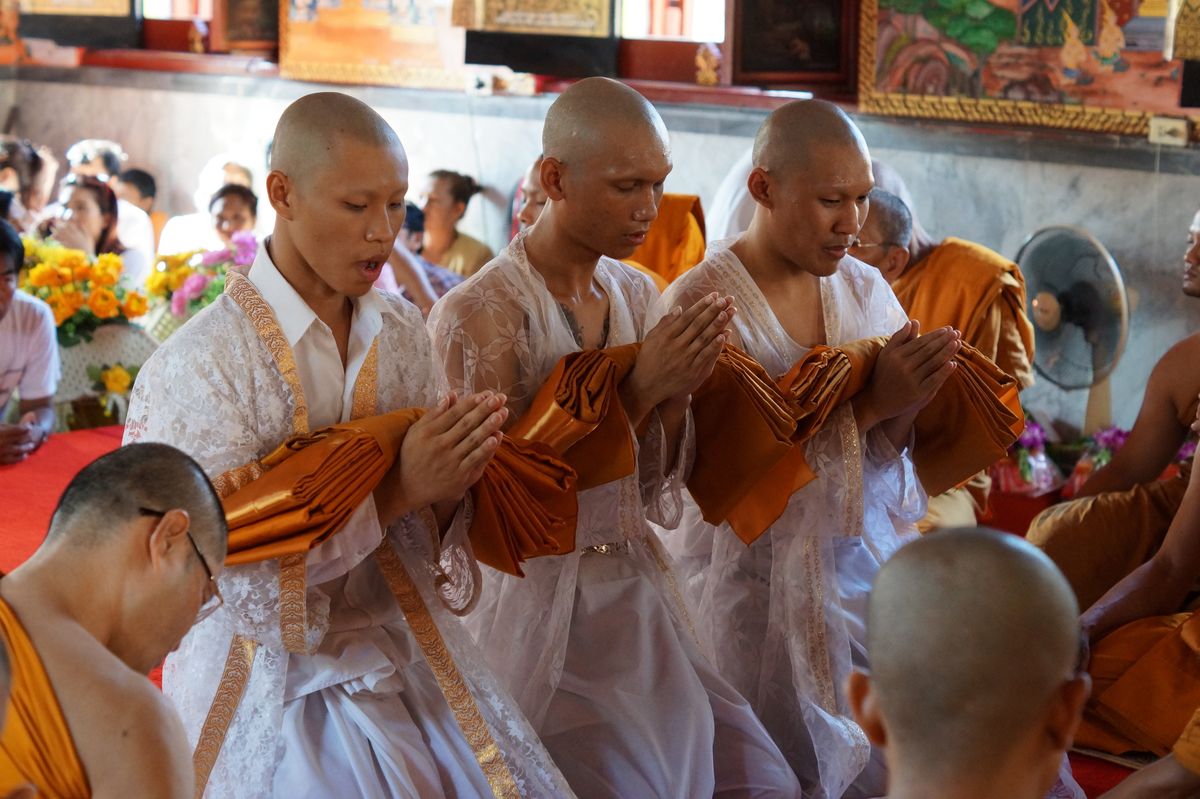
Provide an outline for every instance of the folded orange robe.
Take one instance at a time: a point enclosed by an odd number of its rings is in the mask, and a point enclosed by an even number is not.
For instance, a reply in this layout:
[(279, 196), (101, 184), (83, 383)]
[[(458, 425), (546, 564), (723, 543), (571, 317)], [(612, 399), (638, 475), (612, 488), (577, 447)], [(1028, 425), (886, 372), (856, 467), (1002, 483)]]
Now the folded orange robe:
[(1200, 635), (1200, 615), (1193, 612), (1139, 620), (1116, 629), (1094, 644), (1089, 670), (1093, 680), (1093, 690), (1076, 737), (1078, 745), (1118, 754), (1130, 751), (1148, 751), (1161, 756), (1173, 751), (1184, 765), (1200, 773)]
[(1023, 275), (1016, 264), (982, 245), (952, 237), (946, 239), (892, 283), (892, 289), (910, 318), (919, 320), (925, 332), (947, 324), (961, 331), (964, 341), (977, 349), (1024, 388), (1033, 383), (1034, 330), (1026, 314), (1026, 289)]
[(570, 465), (578, 477), (577, 487), (582, 490), (617, 480), (634, 473), (636, 468), (635, 451), (629, 421), (619, 397), (620, 384), (635, 364), (641, 344), (631, 344), (604, 349), (576, 352), (563, 357), (539, 390), (526, 413), (511, 426), (510, 435), (547, 445)]
[[(865, 388), (885, 338), (870, 338), (837, 347), (817, 346), (776, 383), (748, 354), (727, 344), (711, 377), (692, 398), (698, 450), (687, 487), (710, 525), (728, 521), (736, 534), (749, 545), (781, 516), (791, 495), (816, 477), (804, 456), (805, 443), (824, 426), (832, 410)], [(928, 493), (937, 494), (962, 482), (999, 457), (1018, 436), (1024, 424), (1014, 382), (969, 345), (964, 345), (956, 357), (958, 368), (914, 423), (914, 465)]]
[(58, 701), (40, 658), (21, 623), (7, 603), (0, 599), (0, 631), (8, 650), (12, 673), (10, 701), (7, 718), (0, 740), (0, 794), (4, 795), (21, 785), (33, 784), (43, 799), (86, 799), (91, 796), (89, 783)]
[(668, 283), (703, 260), (706, 246), (704, 216), (699, 197), (694, 195), (664, 194), (658, 208), (658, 216), (651, 225), (646, 239), (630, 257), (632, 261), (659, 275)]
[[(235, 565), (307, 553), (342, 528), (352, 514), (381, 481), (397, 457), (406, 432), (424, 411), (408, 409), (334, 425), (310, 435), (292, 437), (261, 461), (266, 473), (223, 500), (230, 531), (227, 564)], [(520, 563), (529, 558), (573, 551), (577, 510), (573, 472), (546, 445), (506, 438), (472, 491), (476, 511), (469, 534), (477, 559), (489, 566), (521, 576)]]

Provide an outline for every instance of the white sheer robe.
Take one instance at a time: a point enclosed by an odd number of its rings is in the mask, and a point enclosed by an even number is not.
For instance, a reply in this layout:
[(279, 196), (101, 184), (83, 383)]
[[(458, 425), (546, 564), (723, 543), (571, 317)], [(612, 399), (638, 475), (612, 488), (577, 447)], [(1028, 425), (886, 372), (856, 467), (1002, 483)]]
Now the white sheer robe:
[[(232, 641), (238, 634), (259, 642), (250, 678), (206, 788), (208, 797), (479, 797), (492, 792), (437, 683), (445, 664), (428, 662), (372, 554), (386, 536), (399, 553), (523, 796), (551, 798), (572, 794), (515, 705), (488, 670), (454, 612), (461, 612), (476, 598), (478, 574), (466, 539), (463, 512), (439, 548), (436, 534), (414, 513), (384, 532), (369, 498), (341, 532), (313, 550), (307, 558), (307, 655), (287, 653), (280, 636), (280, 574), (278, 561), (227, 568), (219, 579), (225, 606), (192, 630), (166, 664), (163, 690), (174, 701), (194, 746), (213, 701)], [(357, 379), (376, 383), (372, 413), (434, 404), (445, 387), (418, 310), (402, 300), (372, 293), (357, 300), (345, 373), (327, 326), (303, 317), (307, 308), (281, 278), (262, 249), (251, 276), (266, 258), (268, 281), (256, 280), (258, 304), (251, 313), (227, 292), (170, 338), (141, 369), (131, 403), (126, 440), (169, 442), (193, 456), (213, 479), (265, 456), (302, 425), (312, 430), (350, 418)]]
[[(881, 795), (884, 791), (882, 762), (850, 715), (842, 685), (852, 665), (865, 665), (865, 608), (872, 580), (882, 562), (895, 551), (925, 512), (925, 498), (907, 453), (898, 454), (880, 430), (860, 433), (848, 402), (834, 411), (826, 425), (807, 445), (806, 455), (818, 478), (793, 496), (780, 519), (748, 548), (725, 523), (719, 529), (705, 523), (690, 497), (678, 531), (663, 534), (685, 577), (685, 593), (696, 612), (700, 641), (722, 675), (747, 697), (799, 775), (807, 796), (837, 799), (862, 775), (860, 783), (846, 795)], [(734, 297), (738, 312), (733, 324), (737, 343), (778, 378), (808, 351), (787, 336), (765, 299), (726, 241), (710, 247), (706, 260), (676, 280), (660, 300), (660, 311), (692, 302), (714, 291)], [(848, 258), (834, 275), (820, 280), (826, 342), (833, 345), (896, 331), (908, 318), (877, 271)]]
[[(671, 472), (660, 423), (655, 416), (638, 452), (639, 473), (580, 493), (576, 551), (566, 556), (538, 558), (523, 564), (527, 577), (520, 579), (484, 568), (485, 590), (467, 623), (493, 669), (515, 697), (579, 796), (660, 799), (725, 795), (770, 797), (800, 795), (796, 779), (748, 706), (699, 654), (674, 574), (646, 517), (672, 528), (678, 520), (691, 442), (690, 422)], [(526, 258), (522, 233), (494, 260), (439, 301), (428, 320), (437, 353), (444, 358), (451, 387), (460, 391), (497, 390), (507, 394), (514, 418), (522, 414), (558, 360), (579, 348), (554, 298)], [(615, 261), (602, 258), (594, 279), (609, 301), (609, 346), (638, 342), (653, 324), (652, 309), (658, 293), (648, 278)], [(618, 552), (584, 552), (585, 548), (616, 544)]]

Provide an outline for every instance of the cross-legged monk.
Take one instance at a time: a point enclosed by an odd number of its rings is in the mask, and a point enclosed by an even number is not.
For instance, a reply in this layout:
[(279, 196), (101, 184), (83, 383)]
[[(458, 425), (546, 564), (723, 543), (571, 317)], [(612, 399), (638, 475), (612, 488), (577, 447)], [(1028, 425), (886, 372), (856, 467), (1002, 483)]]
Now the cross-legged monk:
[(34, 784), (40, 796), (70, 799), (89, 797), (192, 797), (194, 777), (187, 740), (175, 710), (146, 676), (179, 642), (196, 621), (214, 611), (221, 602), (216, 582), (226, 553), (226, 524), (217, 494), (199, 466), (180, 451), (159, 443), (126, 446), (93, 462), (73, 478), (60, 499), (44, 543), (30, 559), (0, 581), (0, 634), (8, 650), (13, 672), (11, 706), (0, 740), (0, 796), (22, 784)]
[(519, 790), (524, 796), (553, 797), (567, 789), (519, 713), (489, 674), (451, 610), (462, 613), (477, 597), (477, 573), (459, 500), (497, 450), (504, 398), (493, 394), (448, 398), (420, 314), (411, 304), (371, 289), (403, 223), (408, 176), (405, 152), (391, 127), (367, 105), (340, 93), (303, 96), (284, 112), (276, 130), (267, 192), (277, 220), (247, 275), (231, 274), (224, 294), (155, 353), (139, 374), (130, 409), (127, 438), (171, 442), (196, 457), (225, 497), (262, 474), (258, 462), (290, 437), (341, 422), (408, 408), (434, 408), (408, 431), (394, 468), (337, 533), (307, 553), (231, 566), (222, 579), (226, 608), (198, 626), (166, 664), (163, 689), (179, 707), (208, 796), (413, 797), (480, 796)]
[(652, 308), (659, 295), (645, 276), (616, 261), (635, 250), (655, 218), (663, 182), (672, 168), (666, 131), (655, 109), (631, 88), (597, 77), (575, 84), (556, 100), (545, 119), (541, 181), (549, 201), (536, 223), (482, 270), (438, 302), (429, 321), (436, 349), (445, 359), (451, 384), (464, 391), (495, 390), (507, 394), (514, 416), (522, 416), (560, 358), (579, 351), (644, 342), (619, 390), (630, 428), (642, 431), (635, 472), (580, 492), (575, 552), (528, 563), (524, 580), (489, 571), (483, 599), (468, 621), (491, 665), (503, 678), (580, 797), (602, 797), (799, 796), (799, 787), (778, 750), (743, 699), (717, 676), (698, 650), (667, 559), (647, 523), (647, 516), (670, 526), (677, 518), (689, 440), (688, 395), (713, 369), (733, 307), (715, 295), (671, 312), (658, 325)]
[[(902, 268), (884, 272), (904, 311), (928, 329), (945, 324), (961, 331), (963, 341), (976, 348), (1025, 389), (1033, 383), (1034, 338), (1032, 325), (1026, 315), (1026, 293), (1024, 279), (1018, 265), (980, 244), (953, 237), (938, 241), (925, 230), (916, 216), (909, 191), (898, 173), (885, 163), (873, 161), (874, 175), (878, 186), (900, 199), (910, 212), (912, 233), (907, 244), (910, 256)], [(986, 512), (991, 480), (982, 472), (965, 485), (929, 499), (929, 513), (920, 525), (923, 532), (936, 527), (974, 525), (977, 516)], [(865, 247), (852, 250), (856, 257), (873, 262), (880, 257), (880, 248)], [(888, 215), (894, 208), (887, 202), (880, 203), (880, 215)], [(863, 238), (864, 245), (876, 244)]]
[(1200, 794), (1200, 614), (1183, 611), (1200, 571), (1200, 477), (1193, 463), (1185, 494), (1160, 548), (1144, 563), (1136, 567), (1086, 610), (1082, 617), (1084, 632), (1092, 643), (1089, 668), (1095, 686), (1076, 740), (1080, 745), (1117, 754), (1129, 751), (1148, 751), (1164, 758), (1132, 776), (1110, 794), (1115, 797), (1192, 797)]
[(713, 292), (734, 296), (738, 311), (730, 330), (733, 342), (752, 356), (777, 380), (816, 345), (834, 346), (869, 337), (894, 334), (865, 392), (835, 409), (805, 449), (817, 478), (791, 496), (781, 516), (748, 547), (725, 523), (717, 528), (705, 522), (698, 507), (689, 503), (680, 531), (667, 535), (668, 546), (680, 558), (705, 650), (720, 672), (750, 701), (800, 777), (807, 796), (840, 797), (862, 775), (854, 790), (877, 796), (884, 784), (880, 757), (870, 769), (871, 745), (850, 717), (842, 687), (852, 663), (865, 663), (864, 615), (867, 591), (877, 569), (924, 512), (924, 498), (905, 450), (914, 416), (950, 374), (958, 337), (947, 328), (918, 337), (879, 272), (846, 255), (866, 216), (872, 179), (869, 157), (861, 134), (845, 114), (825, 101), (800, 101), (776, 109), (758, 132), (749, 187), (758, 204), (748, 231), (679, 278), (664, 295), (662, 307), (684, 304)]
[[(1140, 411), (1127, 441), (1104, 468), (1092, 474), (1081, 488), (1075, 500), (1049, 508), (1032, 521), (1027, 538), (1042, 547), (1061, 568), (1076, 591), (1081, 607), (1087, 607), (1159, 549), (1185, 492), (1188, 475), (1161, 481), (1157, 479), (1171, 462), (1189, 434), (1197, 415), (1197, 397), (1200, 392), (1200, 373), (1194, 368), (1200, 357), (1200, 332), (1173, 345), (1156, 364), (1147, 383)], [(1189, 297), (1200, 297), (1200, 212), (1190, 224), (1184, 260), (1182, 292)]]
[[(953, 529), (938, 532), (904, 547), (880, 571), (869, 601), (868, 630), (871, 667), (851, 674), (848, 691), (856, 718), (873, 742), (886, 752), (889, 770), (889, 799), (1042, 799), (1054, 783), (1062, 757), (1071, 744), (1088, 691), (1089, 679), (1079, 672), (1079, 634), (1075, 599), (1063, 576), (1040, 551), (1015, 536), (982, 529)], [(964, 645), (963, 630), (972, 630), (970, 645)]]

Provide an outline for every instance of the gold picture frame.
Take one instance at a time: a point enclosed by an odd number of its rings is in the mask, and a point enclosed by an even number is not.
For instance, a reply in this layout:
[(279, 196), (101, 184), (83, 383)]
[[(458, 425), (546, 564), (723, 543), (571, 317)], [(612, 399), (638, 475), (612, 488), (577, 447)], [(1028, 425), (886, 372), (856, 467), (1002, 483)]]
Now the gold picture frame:
[[(891, 116), (990, 124), (1031, 126), (1143, 137), (1148, 134), (1150, 117), (1159, 114), (1200, 120), (1196, 112), (1176, 106), (1154, 109), (1127, 108), (1088, 104), (973, 96), (961, 94), (930, 94), (901, 91), (888, 91), (880, 88), (881, 77), (878, 62), (880, 25), (879, 0), (862, 0), (860, 5), (858, 91), (859, 107), (862, 112)], [(1192, 125), (1193, 139), (1197, 134), (1197, 125)]]

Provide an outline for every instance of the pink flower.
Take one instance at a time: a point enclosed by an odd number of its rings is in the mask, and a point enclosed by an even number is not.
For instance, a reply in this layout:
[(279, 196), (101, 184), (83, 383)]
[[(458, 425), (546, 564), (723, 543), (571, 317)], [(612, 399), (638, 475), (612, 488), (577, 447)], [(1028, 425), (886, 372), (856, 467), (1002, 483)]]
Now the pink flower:
[(213, 279), (213, 275), (205, 273), (195, 273), (187, 278), (179, 291), (175, 293), (175, 296), (184, 295), (185, 301), (199, 298), (203, 293)]
[(207, 252), (202, 255), (201, 260), (202, 265), (208, 267), (218, 264), (231, 259), (232, 255), (230, 251), (226, 249)]
[(177, 317), (185, 317), (187, 309), (187, 299), (183, 294), (182, 290), (173, 293), (171, 300), (171, 313)]
[(245, 266), (252, 264), (257, 254), (258, 244), (253, 232), (239, 232), (232, 235), (233, 251), (233, 259), (235, 264)]

